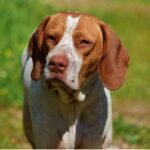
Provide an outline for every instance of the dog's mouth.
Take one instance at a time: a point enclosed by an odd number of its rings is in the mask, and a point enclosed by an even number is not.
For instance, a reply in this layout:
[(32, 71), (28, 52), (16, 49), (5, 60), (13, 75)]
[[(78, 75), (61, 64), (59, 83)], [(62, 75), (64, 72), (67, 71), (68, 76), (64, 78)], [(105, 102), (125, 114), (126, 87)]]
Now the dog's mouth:
[(72, 89), (66, 84), (62, 81), (56, 78), (52, 79), (50, 79), (46, 80), (47, 85), (49, 90), (55, 93), (63, 103), (69, 103), (75, 100), (77, 101), (81, 101), (80, 102), (84, 100), (85, 98), (85, 96), (79, 89), (77, 90)]
[(49, 90), (55, 89), (56, 87), (60, 88), (58, 87), (66, 89), (69, 93), (73, 93), (76, 91), (72, 89), (66, 84), (66, 83), (61, 80), (57, 79), (58, 78), (55, 78), (51, 79), (47, 79), (46, 82)]
[(72, 89), (64, 82), (64, 81), (57, 78), (52, 78), (54, 79), (48, 79), (46, 80), (49, 91), (50, 90), (57, 88), (61, 88), (65, 89), (68, 93), (73, 93), (76, 91)]
[(73, 90), (62, 81), (56, 78), (53, 79), (50, 79), (46, 80), (47, 85), (49, 90), (54, 92), (59, 98), (63, 103), (69, 103), (73, 101), (74, 99), (74, 93), (77, 91)]

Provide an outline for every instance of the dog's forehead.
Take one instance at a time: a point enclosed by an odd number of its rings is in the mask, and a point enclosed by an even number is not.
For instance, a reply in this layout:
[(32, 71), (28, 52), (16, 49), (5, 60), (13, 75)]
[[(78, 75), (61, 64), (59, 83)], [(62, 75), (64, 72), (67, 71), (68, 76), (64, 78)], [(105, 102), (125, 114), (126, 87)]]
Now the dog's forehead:
[(71, 27), (75, 25), (76, 25), (76, 30), (81, 31), (82, 29), (82, 32), (91, 32), (92, 34), (96, 34), (98, 27), (98, 26), (95, 21), (96, 18), (93, 17), (85, 14), (79, 13), (58, 13), (60, 14), (56, 14), (52, 16), (51, 17), (51, 18), (46, 28), (46, 30), (50, 30), (48, 29), (55, 30), (60, 30), (64, 32), (66, 29), (68, 24)]

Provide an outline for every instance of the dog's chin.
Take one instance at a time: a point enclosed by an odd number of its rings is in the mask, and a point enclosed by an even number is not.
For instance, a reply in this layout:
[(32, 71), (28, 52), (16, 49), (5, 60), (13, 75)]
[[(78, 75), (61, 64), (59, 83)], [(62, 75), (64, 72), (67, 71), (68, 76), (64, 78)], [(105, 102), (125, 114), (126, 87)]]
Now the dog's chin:
[(73, 90), (62, 81), (58, 79), (48, 79), (50, 80), (46, 80), (47, 85), (49, 90), (55, 93), (63, 103), (69, 103), (73, 101), (74, 100), (74, 96), (73, 95), (75, 91)]
[(81, 102), (85, 100), (85, 94), (83, 93), (78, 89), (73, 89), (66, 84), (62, 81), (58, 79), (54, 78), (55, 79), (47, 79), (46, 82), (49, 90), (55, 92), (55, 93), (60, 99), (63, 103), (69, 103), (75, 100), (79, 101), (80, 102)]
[(52, 79), (46, 79), (46, 82), (49, 90), (55, 89), (56, 87), (59, 88), (63, 88), (70, 93), (72, 93), (78, 89), (75, 89), (66, 84), (65, 82), (59, 79), (55, 78)]

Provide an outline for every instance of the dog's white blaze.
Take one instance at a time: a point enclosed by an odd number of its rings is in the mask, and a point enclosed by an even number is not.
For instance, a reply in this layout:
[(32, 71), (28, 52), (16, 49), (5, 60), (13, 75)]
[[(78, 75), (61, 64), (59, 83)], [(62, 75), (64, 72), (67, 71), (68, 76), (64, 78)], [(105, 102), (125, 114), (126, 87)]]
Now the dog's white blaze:
[[(76, 28), (80, 17), (76, 17), (74, 18), (70, 16), (68, 16), (66, 20), (66, 29), (62, 38), (58, 44), (54, 49), (50, 51), (46, 59), (47, 65), (49, 62), (49, 61), (53, 55), (60, 54), (66, 54), (69, 62), (69, 65), (66, 72), (67, 77), (65, 82), (70, 88), (77, 89), (79, 85), (78, 86), (79, 81), (78, 80), (78, 76), (81, 66), (83, 60), (81, 58), (77, 53), (73, 43), (73, 37), (72, 37), (74, 29)], [(46, 68), (44, 72), (46, 77), (50, 77), (50, 73), (47, 68)], [(74, 79), (74, 82), (70, 82), (73, 81)]]

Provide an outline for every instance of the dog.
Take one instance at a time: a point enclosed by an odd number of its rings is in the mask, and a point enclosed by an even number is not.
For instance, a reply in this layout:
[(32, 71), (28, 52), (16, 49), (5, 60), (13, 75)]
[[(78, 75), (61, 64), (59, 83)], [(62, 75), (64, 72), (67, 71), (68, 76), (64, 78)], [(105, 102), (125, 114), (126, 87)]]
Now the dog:
[(112, 112), (111, 99), (109, 90), (115, 90), (121, 87), (125, 79), (128, 66), (129, 59), (127, 51), (118, 37), (107, 24), (93, 16), (75, 12), (65, 12), (45, 17), (41, 23), (40, 23), (31, 37), (28, 46), (23, 53), (22, 58), (22, 73), (24, 94), (23, 117), (23, 122), (25, 134), (33, 148), (55, 148), (72, 149), (77, 148), (81, 149), (92, 148), (109, 148), (112, 140)]

